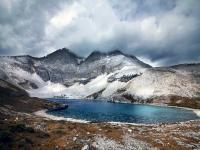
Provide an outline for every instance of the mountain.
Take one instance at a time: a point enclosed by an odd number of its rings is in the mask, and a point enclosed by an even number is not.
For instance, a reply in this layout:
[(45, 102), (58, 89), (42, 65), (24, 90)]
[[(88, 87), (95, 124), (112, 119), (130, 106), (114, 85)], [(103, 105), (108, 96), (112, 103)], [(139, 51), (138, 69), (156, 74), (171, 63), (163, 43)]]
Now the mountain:
[(62, 49), (60, 49), (50, 54), (45, 57), (44, 57), (40, 59), (46, 63), (55, 64), (55, 63), (64, 64), (76, 64), (76, 65), (78, 64), (78, 60), (82, 58), (79, 57), (68, 49), (64, 48)]
[(166, 97), (178, 96), (184, 98), (200, 98), (200, 64), (187, 64), (165, 67), (153, 67), (141, 61), (134, 56), (125, 54), (118, 50), (114, 50), (107, 53), (96, 51), (92, 52), (88, 57), (84, 58), (78, 56), (68, 49), (64, 48), (56, 51), (44, 57), (38, 58), (27, 55), (21, 56), (4, 56), (0, 57), (0, 78), (26, 90), (31, 96), (44, 97), (49, 97), (63, 95), (73, 98), (91, 98), (114, 99), (142, 102), (158, 102), (162, 101), (156, 99), (162, 97), (163, 101), (162, 103), (171, 103), (170, 99), (166, 100)]
[(125, 54), (115, 51), (108, 53), (94, 52), (86, 58), (84, 59), (71, 52), (70, 50), (64, 48), (56, 51), (44, 57), (38, 58), (32, 57), (27, 55), (23, 56), (8, 56), (0, 57), (0, 62), (1, 60), (0, 66), (2, 69), (2, 71), (13, 79), (15, 83), (20, 85), (26, 89), (39, 87), (42, 81), (47, 82), (45, 81), (50, 81), (54, 83), (60, 83), (64, 84), (69, 85), (75, 81), (84, 78), (94, 78), (104, 73), (109, 73), (121, 69), (125, 66), (131, 66), (135, 65), (136, 68), (147, 68), (152, 67), (140, 61), (136, 57), (126, 56)]

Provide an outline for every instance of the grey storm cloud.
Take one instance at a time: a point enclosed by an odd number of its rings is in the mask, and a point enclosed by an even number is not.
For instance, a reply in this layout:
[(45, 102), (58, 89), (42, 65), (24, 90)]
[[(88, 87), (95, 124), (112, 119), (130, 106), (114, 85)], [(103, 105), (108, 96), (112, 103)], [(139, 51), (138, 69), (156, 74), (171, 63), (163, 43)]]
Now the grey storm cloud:
[(35, 56), (42, 56), (62, 47), (67, 47), (79, 55), (86, 56), (94, 50), (99, 50), (104, 52), (115, 49), (119, 49), (126, 53), (134, 55), (144, 60), (147, 60), (153, 64), (168, 65), (179, 63), (185, 63), (198, 62), (200, 59), (200, 0), (168, 0), (166, 1), (160, 0), (76, 0), (19, 0), (0, 0), (0, 55), (16, 55), (27, 54)]

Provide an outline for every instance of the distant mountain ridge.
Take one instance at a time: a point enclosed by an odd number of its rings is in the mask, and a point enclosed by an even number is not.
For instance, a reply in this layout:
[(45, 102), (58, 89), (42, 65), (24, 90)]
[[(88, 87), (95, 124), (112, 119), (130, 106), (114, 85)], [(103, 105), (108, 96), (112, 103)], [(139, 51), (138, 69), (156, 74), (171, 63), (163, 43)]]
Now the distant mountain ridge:
[(184, 97), (200, 97), (200, 64), (185, 64), (166, 67), (153, 67), (141, 61), (132, 55), (125, 54), (118, 50), (114, 50), (106, 53), (98, 51), (92, 52), (89, 56), (85, 58), (78, 56), (68, 49), (64, 48), (56, 51), (43, 57), (38, 58), (27, 55), (17, 56), (0, 56), (0, 79), (7, 81), (24, 89), (32, 96), (45, 97), (49, 97), (61, 95), (65, 95), (72, 98), (93, 98), (114, 99), (118, 99), (136, 101), (147, 101), (152, 98), (160, 96), (168, 96), (172, 95)]
[[(58, 82), (58, 83), (67, 81), (72, 79), (73, 78), (77, 78), (94, 77), (100, 74), (104, 73), (108, 73), (122, 67), (122, 62), (128, 61), (142, 67), (146, 68), (151, 67), (151, 66), (144, 63), (139, 60), (135, 57), (126, 55), (119, 51), (112, 51), (108, 53), (94, 52), (90, 54), (87, 58), (83, 59), (83, 58), (78, 56), (69, 50), (65, 48), (56, 51), (43, 57), (38, 58), (27, 55), (21, 56), (17, 56), (1, 57), (1, 59), (3, 58), (5, 62), (10, 62), (8, 61), (10, 60), (15, 61), (14, 63), (9, 65), (14, 67), (18, 67), (30, 73), (32, 73), (36, 72), (44, 81), (48, 81), (49, 80), (53, 82)], [(110, 59), (111, 57), (115, 57), (115, 62), (117, 58), (118, 59), (116, 56), (124, 57), (122, 61), (121, 57), (118, 63), (117, 61), (113, 66)], [(2, 63), (1, 62), (0, 66), (6, 70), (7, 66)], [(7, 61), (6, 60), (7, 57)]]
[[(122, 52), (119, 50), (114, 50), (107, 52), (95, 51), (91, 52), (88, 56), (84, 58), (84, 57), (79, 56), (68, 49), (66, 48), (61, 48), (63, 49), (59, 49), (45, 56), (41, 57), (33, 57), (29, 55), (15, 56), (8, 56), (11, 57), (29, 57), (33, 59), (42, 60), (44, 59), (53, 61), (62, 60), (64, 59), (65, 63), (69, 63), (76, 62), (75, 60), (80, 59), (82, 59), (82, 63), (87, 61), (90, 60), (90, 61), (92, 60), (94, 61), (104, 57), (114, 56), (118, 55), (122, 55), (129, 58), (135, 59), (139, 61), (148, 67), (152, 67), (148, 64), (146, 64), (135, 57), (136, 56), (126, 54)], [(79, 64), (78, 62), (77, 64)]]

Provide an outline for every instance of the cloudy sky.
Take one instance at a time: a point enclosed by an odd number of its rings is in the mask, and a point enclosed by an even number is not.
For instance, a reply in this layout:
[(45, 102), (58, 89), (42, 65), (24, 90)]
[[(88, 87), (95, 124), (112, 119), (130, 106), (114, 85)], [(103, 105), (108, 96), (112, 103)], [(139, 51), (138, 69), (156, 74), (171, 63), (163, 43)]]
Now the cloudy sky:
[(67, 47), (77, 54), (82, 56), (86, 56), (94, 50), (98, 50), (106, 52), (115, 49), (119, 49), (126, 53), (134, 55), (154, 65), (170, 65), (180, 63), (200, 62), (200, 0), (70, 0), (0, 0), (0, 55), (15, 55), (28, 54), (34, 56), (42, 56), (62, 47)]

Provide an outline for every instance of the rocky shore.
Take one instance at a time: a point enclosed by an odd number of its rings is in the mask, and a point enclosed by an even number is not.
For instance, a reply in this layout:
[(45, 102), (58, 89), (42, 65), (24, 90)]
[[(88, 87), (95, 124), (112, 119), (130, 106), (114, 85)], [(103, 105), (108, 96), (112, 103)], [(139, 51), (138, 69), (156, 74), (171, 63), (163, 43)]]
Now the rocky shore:
[(34, 150), (45, 149), (55, 150), (56, 149), (64, 149), (68, 150), (72, 149), (77, 150), (95, 150), (93, 149), (102, 150), (149, 150), (147, 149), (154, 150), (160, 149), (167, 150), (175, 150), (200, 149), (200, 120), (189, 121), (185, 122), (169, 124), (145, 125), (112, 124), (108, 123), (102, 123), (74, 122), (66, 120), (55, 120), (40, 116), (34, 112), (41, 110), (53, 108), (60, 106), (59, 104), (36, 98), (30, 98), (25, 91), (22, 90), (15, 86), (1, 80), (0, 92), (1, 93), (0, 102), (0, 150), (6, 150), (11, 149), (15, 150), (20, 149)]
[(142, 149), (140, 150), (153, 149), (166, 149), (175, 150), (179, 149), (183, 150), (188, 149), (200, 149), (200, 120), (169, 124), (149, 125), (124, 125), (120, 124), (98, 123), (82, 123), (59, 120), (54, 120), (39, 116), (34, 113), (36, 110), (51, 108), (57, 106), (57, 104), (34, 98), (30, 98), (26, 99), (16, 98), (14, 102), (18, 102), (18, 105), (12, 105), (1, 101), (0, 114), (0, 145), (1, 149), (72, 149), (81, 149), (85, 150), (89, 149), (110, 150), (114, 149), (119, 150)]

